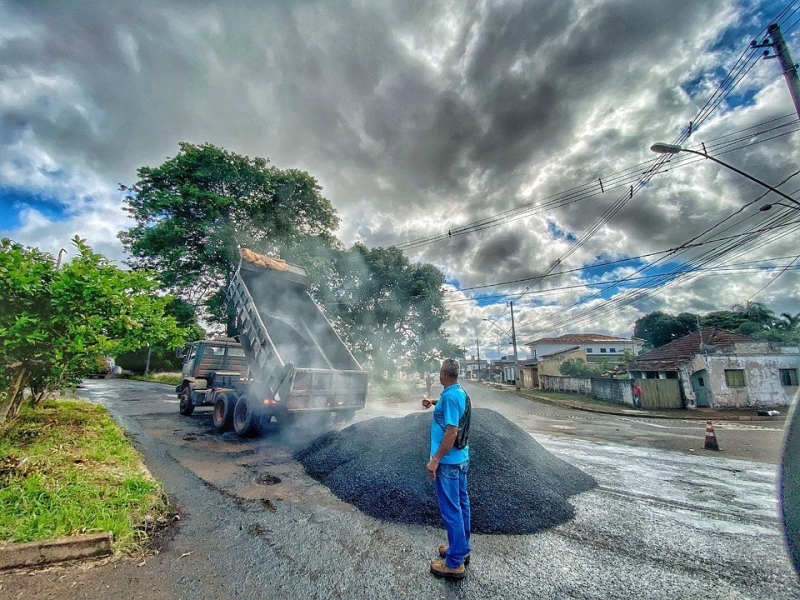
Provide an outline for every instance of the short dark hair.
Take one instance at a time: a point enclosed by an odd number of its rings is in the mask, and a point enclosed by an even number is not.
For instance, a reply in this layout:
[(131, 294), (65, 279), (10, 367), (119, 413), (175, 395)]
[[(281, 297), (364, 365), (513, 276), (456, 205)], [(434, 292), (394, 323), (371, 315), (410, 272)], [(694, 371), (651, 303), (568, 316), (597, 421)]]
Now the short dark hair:
[(446, 375), (453, 378), (458, 378), (460, 370), (459, 363), (455, 359), (449, 358), (443, 361), (441, 367), (441, 371)]

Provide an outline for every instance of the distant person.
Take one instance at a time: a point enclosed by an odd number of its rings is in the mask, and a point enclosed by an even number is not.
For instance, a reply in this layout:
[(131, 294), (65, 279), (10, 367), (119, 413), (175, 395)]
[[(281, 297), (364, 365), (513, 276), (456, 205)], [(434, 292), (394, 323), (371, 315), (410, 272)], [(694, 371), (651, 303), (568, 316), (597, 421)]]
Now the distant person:
[(642, 396), (642, 390), (638, 383), (634, 383), (632, 390), (633, 399), (634, 407), (638, 409), (642, 408), (641, 398)]
[(470, 542), (470, 505), (467, 487), (467, 474), (469, 466), (469, 446), (458, 449), (455, 445), (459, 432), (459, 425), (468, 410), (468, 395), (458, 383), (459, 363), (452, 359), (446, 359), (442, 364), (439, 377), (444, 389), (436, 401), (426, 397), (421, 401), (424, 408), (435, 407), (431, 426), (430, 459), (427, 465), (428, 476), (434, 480), (440, 512), (446, 526), (448, 545), (439, 546), (439, 556), (445, 559), (430, 562), (430, 572), (436, 576), (451, 579), (463, 579), (466, 573), (465, 564), (469, 562), (471, 549)]
[(433, 378), (431, 374), (432, 373), (426, 373), (425, 381), (426, 387), (426, 397), (430, 397), (433, 382)]

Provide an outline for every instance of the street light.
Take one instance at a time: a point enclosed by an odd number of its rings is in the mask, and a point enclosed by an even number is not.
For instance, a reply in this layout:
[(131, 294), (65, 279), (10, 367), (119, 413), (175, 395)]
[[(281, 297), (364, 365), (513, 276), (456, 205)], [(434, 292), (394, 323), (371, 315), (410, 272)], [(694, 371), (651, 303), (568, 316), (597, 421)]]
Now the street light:
[[(651, 146), (651, 151), (661, 154), (677, 154), (680, 152), (685, 152), (701, 156), (735, 172), (788, 200), (800, 209), (800, 203), (786, 194), (764, 182), (744, 172), (733, 166), (707, 154), (707, 153), (684, 148), (678, 145), (661, 143), (656, 143)], [(773, 205), (766, 205), (758, 210), (767, 211)]]
[(768, 211), (774, 206), (779, 206), (795, 210), (800, 210), (800, 206), (796, 206), (784, 204), (779, 202), (774, 202), (776, 203), (767, 204), (759, 208), (759, 211)]

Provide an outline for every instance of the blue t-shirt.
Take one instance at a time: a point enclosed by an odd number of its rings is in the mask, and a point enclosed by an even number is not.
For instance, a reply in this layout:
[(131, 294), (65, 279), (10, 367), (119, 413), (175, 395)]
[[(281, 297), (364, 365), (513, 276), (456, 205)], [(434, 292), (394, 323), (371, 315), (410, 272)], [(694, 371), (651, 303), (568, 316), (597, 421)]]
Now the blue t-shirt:
[[(430, 456), (434, 455), (441, 444), (445, 431), (446, 426), (451, 425), (457, 427), (466, 409), (466, 393), (459, 384), (453, 384), (443, 390), (437, 403), (434, 408), (431, 430), (431, 437)], [(459, 450), (454, 446), (439, 462), (443, 464), (461, 464), (467, 461), (469, 446)]]

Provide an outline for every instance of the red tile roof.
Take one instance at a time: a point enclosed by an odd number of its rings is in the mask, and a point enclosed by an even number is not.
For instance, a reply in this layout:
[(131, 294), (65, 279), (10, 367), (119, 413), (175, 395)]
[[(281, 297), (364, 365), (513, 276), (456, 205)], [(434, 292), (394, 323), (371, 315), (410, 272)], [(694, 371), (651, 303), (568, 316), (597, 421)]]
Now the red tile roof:
[(544, 338), (531, 342), (526, 343), (528, 346), (540, 344), (578, 344), (598, 342), (629, 342), (629, 339), (618, 337), (599, 334), (587, 333), (589, 334), (567, 334), (553, 338)]
[(635, 364), (629, 367), (628, 371), (676, 371), (680, 365), (686, 362), (693, 356), (702, 350), (701, 346), (731, 346), (737, 342), (750, 342), (759, 341), (751, 337), (712, 327), (704, 327), (699, 330), (667, 344), (659, 347), (648, 353), (639, 355)]

